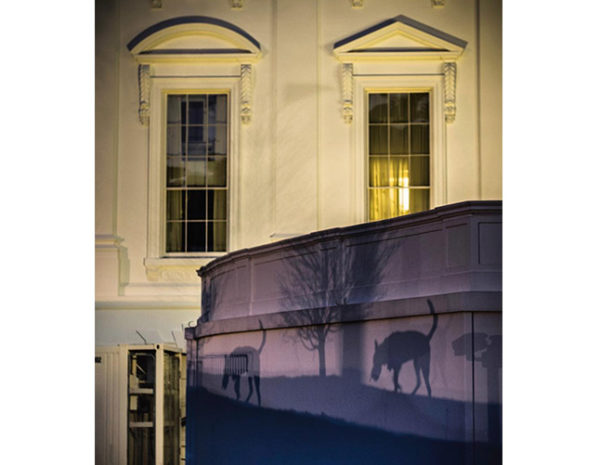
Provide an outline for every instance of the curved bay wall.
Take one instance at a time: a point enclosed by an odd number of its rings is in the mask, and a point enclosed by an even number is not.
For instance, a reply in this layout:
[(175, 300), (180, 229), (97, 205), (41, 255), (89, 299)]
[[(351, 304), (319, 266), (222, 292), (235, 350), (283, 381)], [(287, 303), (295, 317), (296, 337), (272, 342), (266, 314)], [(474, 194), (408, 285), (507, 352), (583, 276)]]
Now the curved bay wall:
[(467, 202), (397, 219), (324, 231), (260, 247), (234, 252), (199, 270), (203, 285), (203, 314), (196, 327), (187, 329), (188, 351), (187, 460), (193, 463), (396, 463), (403, 456), (402, 463), (500, 463), (501, 425), (501, 202)]

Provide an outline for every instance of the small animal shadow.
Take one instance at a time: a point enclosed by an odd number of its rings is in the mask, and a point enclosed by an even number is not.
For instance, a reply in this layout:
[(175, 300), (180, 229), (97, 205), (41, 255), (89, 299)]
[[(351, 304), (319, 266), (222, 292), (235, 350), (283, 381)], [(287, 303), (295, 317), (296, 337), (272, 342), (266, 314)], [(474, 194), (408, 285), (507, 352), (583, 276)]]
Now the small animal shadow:
[(427, 391), (429, 397), (431, 397), (431, 389), (429, 380), (430, 364), (430, 342), (433, 335), (437, 328), (438, 317), (430, 300), (427, 300), (430, 312), (433, 316), (433, 323), (428, 335), (415, 331), (409, 331), (395, 332), (390, 335), (380, 344), (375, 340), (375, 351), (373, 357), (373, 365), (371, 377), (374, 381), (378, 380), (381, 373), (382, 366), (386, 365), (387, 369), (393, 372), (394, 392), (401, 391), (401, 387), (398, 382), (398, 378), (401, 367), (406, 362), (412, 360), (414, 366), (417, 382), (416, 386), (411, 394), (415, 394), (421, 385), (421, 375), (422, 375)]
[(260, 354), (264, 347), (266, 340), (266, 331), (263, 326), (261, 321), (258, 321), (262, 330), (262, 341), (258, 349), (249, 346), (237, 347), (230, 354), (225, 355), (224, 366), (222, 381), (222, 388), (226, 391), (230, 378), (232, 379), (237, 400), (240, 400), (240, 380), (243, 375), (248, 376), (249, 392), (245, 401), (249, 402), (255, 388), (256, 392), (258, 406), (261, 406), (260, 381)]

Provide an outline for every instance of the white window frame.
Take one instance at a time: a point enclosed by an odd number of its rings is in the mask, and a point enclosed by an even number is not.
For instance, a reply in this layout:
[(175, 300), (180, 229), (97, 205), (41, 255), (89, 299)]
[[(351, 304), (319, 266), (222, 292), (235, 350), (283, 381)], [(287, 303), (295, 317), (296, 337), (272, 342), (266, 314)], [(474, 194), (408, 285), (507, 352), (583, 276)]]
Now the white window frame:
[[(214, 258), (224, 255), (229, 251), (237, 248), (237, 236), (231, 232), (239, 230), (239, 169), (235, 169), (239, 164), (240, 114), (239, 96), (240, 92), (240, 77), (236, 76), (227, 77), (221, 76), (183, 77), (151, 77), (150, 100), (152, 108), (149, 125), (149, 140), (147, 254), (145, 263), (148, 268), (163, 265), (184, 265), (201, 266)], [(229, 97), (229, 150), (227, 162), (228, 189), (227, 236), (227, 252), (166, 253), (166, 129), (167, 95), (171, 93), (185, 94), (218, 93), (227, 93)]]
[(369, 93), (389, 93), (428, 92), (430, 96), (430, 112), (431, 116), (430, 129), (430, 209), (445, 204), (447, 199), (446, 137), (446, 127), (443, 100), (443, 74), (413, 75), (362, 75), (358, 74), (353, 76), (354, 84), (354, 119), (353, 123), (354, 161), (354, 175), (355, 217), (357, 222), (369, 222), (368, 201), (368, 97)]

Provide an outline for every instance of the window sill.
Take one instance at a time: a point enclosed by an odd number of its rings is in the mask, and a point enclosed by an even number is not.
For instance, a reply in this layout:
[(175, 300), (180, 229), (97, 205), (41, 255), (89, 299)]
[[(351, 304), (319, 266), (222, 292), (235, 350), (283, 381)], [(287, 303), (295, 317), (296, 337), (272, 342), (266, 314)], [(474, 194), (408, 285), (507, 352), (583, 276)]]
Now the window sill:
[(207, 264), (216, 258), (226, 255), (226, 252), (213, 252), (191, 257), (174, 256), (160, 257), (146, 257), (144, 260), (144, 265), (146, 269), (146, 275), (149, 281), (175, 282), (186, 283), (200, 283), (199, 278), (196, 272), (199, 268)]

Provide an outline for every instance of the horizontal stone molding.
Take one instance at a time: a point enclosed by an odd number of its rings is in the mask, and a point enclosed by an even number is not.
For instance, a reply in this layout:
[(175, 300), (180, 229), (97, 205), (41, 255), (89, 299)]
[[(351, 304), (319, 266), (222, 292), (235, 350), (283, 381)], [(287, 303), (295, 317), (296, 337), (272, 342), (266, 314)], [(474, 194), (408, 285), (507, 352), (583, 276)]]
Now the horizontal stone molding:
[(96, 249), (111, 248), (118, 248), (124, 240), (117, 236), (110, 234), (97, 234), (95, 237), (95, 245)]
[(322, 231), (249, 249), (240, 250), (217, 259), (199, 269), (198, 274), (202, 279), (202, 322), (315, 309), (333, 309), (336, 318), (353, 306), (367, 306), (383, 302), (399, 302), (407, 299), (426, 298), (459, 293), (502, 292), (501, 236), (502, 226), (501, 201), (476, 201), (444, 206), (428, 211), (387, 220)]
[(125, 300), (104, 300), (96, 301), (95, 306), (95, 311), (112, 310), (117, 310), (121, 311), (132, 310), (158, 310), (167, 311), (190, 310), (200, 310), (198, 299), (188, 301), (174, 300), (137, 300), (129, 298)]
[(474, 214), (487, 215), (498, 215), (501, 219), (502, 209), (502, 201), (466, 201), (458, 203), (446, 205), (427, 211), (379, 221), (366, 223), (340, 228), (333, 228), (315, 232), (251, 248), (240, 249), (218, 258), (197, 270), (198, 275), (202, 277), (212, 272), (214, 268), (222, 266), (226, 263), (236, 260), (264, 254), (279, 249), (291, 248), (301, 244), (305, 245), (327, 239), (333, 239), (345, 235), (351, 236), (365, 234), (371, 232), (380, 232), (391, 230), (402, 229), (452, 218), (458, 216)]
[[(463, 292), (450, 294), (439, 295), (427, 298), (419, 298), (351, 305), (344, 305), (335, 318), (323, 318), (323, 315), (333, 315), (329, 313), (324, 313), (322, 309), (308, 309), (295, 311), (299, 316), (298, 321), (310, 321), (312, 325), (351, 323), (385, 319), (424, 316), (430, 315), (426, 301), (431, 299), (437, 314), (444, 314), (464, 312), (502, 312), (502, 292)], [(196, 326), (187, 328), (185, 333), (186, 339), (195, 339), (212, 336), (261, 330), (261, 324), (263, 329), (283, 329), (292, 327), (286, 319), (287, 312), (280, 312), (272, 314), (257, 315), (205, 322)]]

